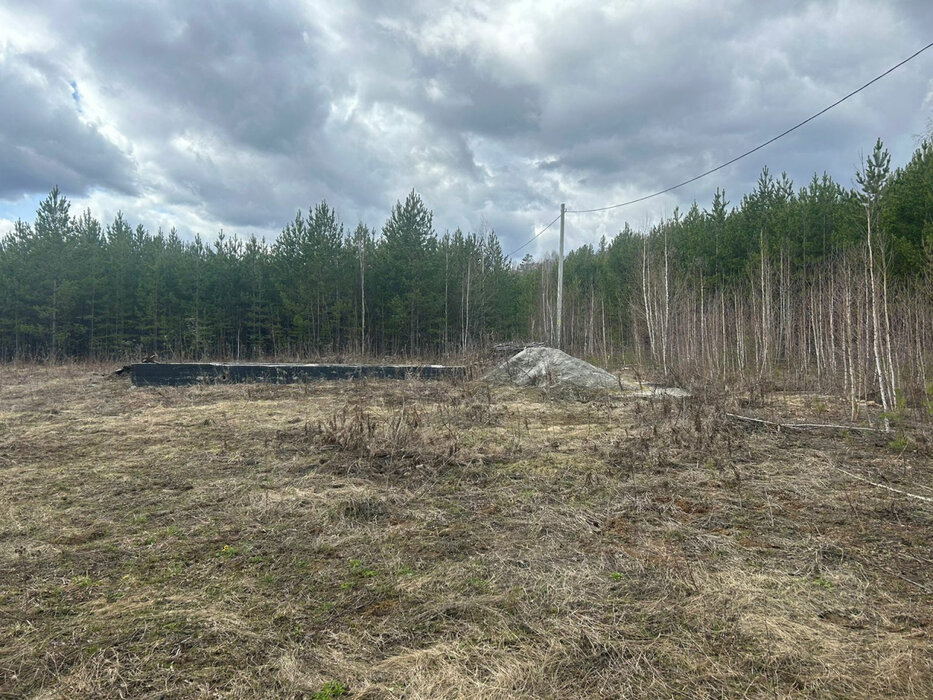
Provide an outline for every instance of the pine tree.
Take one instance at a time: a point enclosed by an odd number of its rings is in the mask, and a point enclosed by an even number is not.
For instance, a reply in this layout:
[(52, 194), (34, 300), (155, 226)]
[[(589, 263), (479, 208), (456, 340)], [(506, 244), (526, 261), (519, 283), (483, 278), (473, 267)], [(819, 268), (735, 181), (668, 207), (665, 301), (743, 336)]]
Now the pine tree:
[(49, 354), (54, 358), (58, 358), (62, 346), (68, 340), (68, 326), (72, 319), (74, 287), (73, 280), (74, 225), (70, 217), (70, 204), (56, 186), (40, 204), (36, 214), (36, 220), (33, 228), (34, 258), (44, 272), (42, 286), (45, 300), (39, 304), (39, 314), (46, 328)]
[(437, 343), (442, 332), (440, 309), (442, 305), (437, 266), (433, 265), (437, 242), (433, 228), (433, 214), (424, 204), (413, 189), (404, 203), (397, 202), (382, 230), (382, 240), (378, 250), (378, 258), (387, 341), (396, 352), (405, 348), (414, 356), (421, 349)]

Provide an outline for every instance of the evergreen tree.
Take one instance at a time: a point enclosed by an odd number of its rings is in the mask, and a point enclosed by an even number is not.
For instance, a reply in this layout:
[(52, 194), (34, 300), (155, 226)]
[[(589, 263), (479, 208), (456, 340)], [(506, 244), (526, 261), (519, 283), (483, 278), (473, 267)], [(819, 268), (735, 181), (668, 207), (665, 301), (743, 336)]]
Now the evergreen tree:
[(34, 291), (39, 297), (36, 310), (44, 325), (48, 339), (48, 352), (53, 357), (58, 357), (63, 345), (67, 348), (68, 334), (73, 317), (75, 288), (74, 273), (72, 266), (75, 240), (73, 223), (69, 215), (70, 204), (56, 186), (38, 208), (31, 241), (34, 247), (32, 251), (33, 261), (40, 269), (35, 271), (34, 279), (40, 284)]
[(439, 310), (442, 306), (438, 270), (434, 256), (438, 244), (433, 229), (433, 216), (413, 189), (404, 202), (397, 202), (382, 230), (382, 240), (377, 251), (377, 266), (383, 313), (386, 345), (394, 351), (406, 350), (412, 355), (417, 354), (420, 348), (436, 346), (442, 332)]

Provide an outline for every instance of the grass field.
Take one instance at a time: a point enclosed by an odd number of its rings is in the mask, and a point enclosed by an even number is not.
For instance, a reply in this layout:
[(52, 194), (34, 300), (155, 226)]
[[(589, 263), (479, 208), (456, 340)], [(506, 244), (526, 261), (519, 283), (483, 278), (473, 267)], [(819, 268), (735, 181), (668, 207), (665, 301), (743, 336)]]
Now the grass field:
[[(933, 449), (921, 435), (892, 436), (836, 430), (774, 430), (728, 419), (727, 410), (784, 422), (840, 422), (845, 409), (829, 397), (778, 394), (745, 401), (708, 395), (682, 400), (550, 400), (542, 393), (470, 383), (368, 382), (138, 389), (106, 376), (107, 366), (0, 366), (0, 694), (43, 698), (126, 697), (488, 698), (933, 697)], [(928, 499), (915, 498), (854, 479), (852, 474)]]

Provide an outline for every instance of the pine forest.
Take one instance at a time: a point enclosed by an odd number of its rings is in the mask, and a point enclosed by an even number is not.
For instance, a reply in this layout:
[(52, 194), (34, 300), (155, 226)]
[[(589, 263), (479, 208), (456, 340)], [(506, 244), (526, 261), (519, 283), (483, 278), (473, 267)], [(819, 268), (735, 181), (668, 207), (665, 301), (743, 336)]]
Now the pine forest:
[[(297, 213), (273, 241), (219, 234), (213, 242), (183, 240), (175, 231), (153, 231), (120, 215), (103, 224), (90, 211), (78, 212), (56, 187), (41, 204), (32, 223), (20, 221), (0, 241), (0, 359), (124, 359), (157, 353), (161, 358), (258, 360), (356, 356), (439, 358), (480, 352), (499, 341), (536, 341), (555, 344), (556, 256), (511, 262), (493, 230), (436, 232), (430, 207), (414, 191), (395, 205), (381, 228), (346, 224), (326, 201)], [(907, 163), (895, 168), (880, 139), (846, 187), (824, 174), (801, 186), (764, 168), (753, 190), (731, 200), (720, 190), (708, 205), (694, 204), (641, 231), (626, 225), (612, 238), (571, 251), (564, 262), (563, 349), (606, 366), (636, 363), (682, 381), (720, 381), (739, 376), (786, 386), (805, 383), (845, 394), (855, 414), (859, 399), (872, 398), (891, 411), (904, 404), (930, 409), (933, 379), (927, 376), (933, 354), (933, 142), (924, 140)]]

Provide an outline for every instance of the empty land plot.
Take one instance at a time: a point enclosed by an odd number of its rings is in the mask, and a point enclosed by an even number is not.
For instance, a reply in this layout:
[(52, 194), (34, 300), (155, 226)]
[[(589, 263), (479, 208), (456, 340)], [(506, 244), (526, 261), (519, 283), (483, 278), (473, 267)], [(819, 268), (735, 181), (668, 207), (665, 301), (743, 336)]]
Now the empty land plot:
[[(829, 697), (933, 697), (933, 503), (851, 478), (837, 468), (918, 496), (933, 497), (933, 465), (923, 440), (841, 431), (782, 431), (729, 420), (735, 406), (720, 399), (550, 401), (539, 392), (462, 383), (368, 381), (279, 386), (231, 385), (132, 389), (126, 381), (104, 379), (105, 367), (0, 367), (0, 695), (45, 697), (289, 697), (420, 698), (824, 696)], [(837, 407), (827, 397), (773, 396), (746, 410), (779, 423), (833, 417)]]

